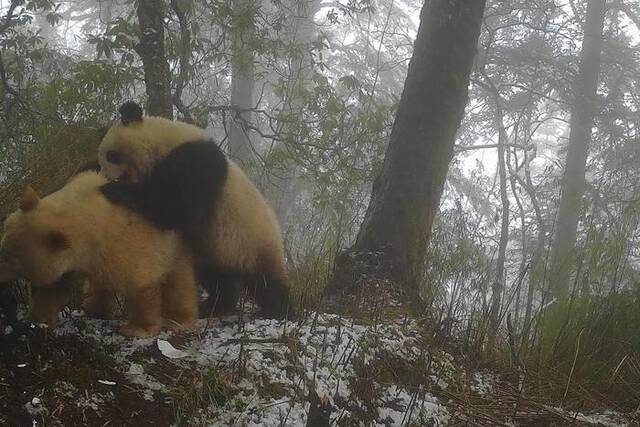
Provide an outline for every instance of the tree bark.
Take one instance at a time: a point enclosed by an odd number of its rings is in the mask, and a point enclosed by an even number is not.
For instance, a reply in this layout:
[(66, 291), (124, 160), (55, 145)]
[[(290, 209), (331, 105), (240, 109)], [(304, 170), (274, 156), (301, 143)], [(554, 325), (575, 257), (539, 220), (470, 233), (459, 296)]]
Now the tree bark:
[(577, 234), (577, 227), (585, 185), (585, 170), (594, 119), (597, 109), (597, 100), (596, 93), (600, 69), (605, 6), (605, 0), (588, 0), (580, 65), (575, 83), (573, 104), (571, 109), (570, 134), (556, 226), (555, 238), (552, 250), (552, 260), (550, 290), (556, 298), (566, 298), (569, 292), (570, 274), (573, 263), (573, 255)]
[(424, 269), (426, 248), (430, 237), (432, 223), (438, 208), (449, 163), (452, 158), (456, 133), (463, 115), (467, 99), (469, 77), (478, 40), (485, 2), (480, 0), (426, 0), (421, 12), (421, 21), (406, 79), (382, 168), (374, 183), (370, 202), (355, 243), (352, 248), (338, 258), (329, 291), (345, 291), (346, 287), (360, 286), (363, 278), (381, 283), (389, 283), (410, 301), (415, 302)]
[(234, 0), (234, 15), (239, 22), (241, 16), (244, 21), (249, 16), (252, 23), (241, 26), (235, 25), (232, 48), (233, 50), (231, 92), (231, 104), (241, 109), (234, 114), (229, 126), (229, 156), (241, 164), (249, 162), (252, 157), (252, 143), (250, 137), (250, 130), (245, 126), (253, 122), (253, 114), (249, 111), (239, 111), (254, 109), (253, 93), (255, 84), (254, 69), (254, 55), (250, 48), (250, 44), (246, 42), (252, 37), (253, 19), (255, 14), (253, 0)]
[(143, 61), (144, 77), (148, 99), (148, 115), (160, 116), (172, 119), (173, 115), (171, 87), (171, 77), (169, 65), (166, 58), (164, 43), (164, 25), (165, 9), (164, 2), (160, 0), (139, 0), (137, 11), (140, 30), (140, 44), (135, 48)]
[(177, 18), (180, 29), (179, 56), (179, 72), (174, 82), (173, 102), (179, 113), (182, 115), (181, 120), (191, 124), (196, 124), (188, 108), (184, 103), (182, 99), (183, 91), (187, 85), (191, 69), (190, 59), (192, 51), (191, 33), (189, 23), (189, 17), (191, 14), (191, 4), (186, 0), (170, 0), (171, 8)]
[(492, 348), (496, 338), (500, 322), (500, 315), (502, 295), (504, 288), (506, 252), (509, 236), (509, 200), (507, 192), (507, 181), (505, 159), (505, 146), (508, 141), (508, 136), (504, 124), (504, 116), (500, 94), (492, 83), (489, 83), (494, 92), (495, 106), (496, 110), (495, 115), (495, 125), (498, 131), (498, 169), (500, 193), (501, 205), (501, 227), (495, 275), (492, 285), (492, 289), (490, 313), (490, 319), (491, 323), (488, 338), (488, 347)]

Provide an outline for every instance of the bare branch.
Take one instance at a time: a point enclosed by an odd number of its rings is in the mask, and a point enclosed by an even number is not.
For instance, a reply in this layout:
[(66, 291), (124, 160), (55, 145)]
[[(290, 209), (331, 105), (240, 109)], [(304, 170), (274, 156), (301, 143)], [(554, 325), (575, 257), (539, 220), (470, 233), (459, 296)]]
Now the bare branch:
[(468, 151), (484, 149), (488, 149), (497, 148), (500, 146), (513, 148), (526, 149), (531, 148), (531, 146), (521, 145), (522, 144), (509, 143), (503, 144), (497, 143), (495, 144), (472, 145), (470, 146), (458, 146), (460, 145), (454, 147), (454, 152), (457, 153)]

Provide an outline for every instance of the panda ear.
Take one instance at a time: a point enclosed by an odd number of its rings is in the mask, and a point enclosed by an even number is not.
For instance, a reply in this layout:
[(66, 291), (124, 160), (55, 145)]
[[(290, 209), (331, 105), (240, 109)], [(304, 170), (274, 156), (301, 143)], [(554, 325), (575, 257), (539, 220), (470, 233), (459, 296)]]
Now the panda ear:
[(40, 199), (37, 193), (31, 186), (27, 186), (27, 187), (20, 201), (19, 207), (23, 212), (27, 212), (33, 210), (37, 205)]
[(52, 252), (56, 252), (68, 249), (71, 247), (71, 240), (68, 235), (63, 232), (59, 231), (54, 231), (49, 233), (46, 237), (46, 243), (48, 247)]
[(128, 101), (123, 103), (119, 109), (119, 112), (121, 116), (121, 120), (122, 124), (126, 126), (130, 123), (135, 122), (141, 122), (143, 119), (143, 110), (140, 105), (133, 101)]

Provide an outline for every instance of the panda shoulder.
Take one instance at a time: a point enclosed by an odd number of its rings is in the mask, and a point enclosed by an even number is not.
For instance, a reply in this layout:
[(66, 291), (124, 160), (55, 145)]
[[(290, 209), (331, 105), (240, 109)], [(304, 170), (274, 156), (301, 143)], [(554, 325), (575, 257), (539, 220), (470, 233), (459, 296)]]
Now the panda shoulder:
[(104, 176), (95, 171), (90, 170), (88, 171), (81, 172), (70, 178), (66, 185), (63, 187), (64, 193), (80, 196), (88, 196), (99, 194), (99, 188), (108, 182)]
[(94, 187), (96, 188), (103, 184), (107, 182), (107, 179), (96, 170), (86, 170), (78, 173), (70, 179), (68, 185), (72, 185), (84, 188), (90, 188)]

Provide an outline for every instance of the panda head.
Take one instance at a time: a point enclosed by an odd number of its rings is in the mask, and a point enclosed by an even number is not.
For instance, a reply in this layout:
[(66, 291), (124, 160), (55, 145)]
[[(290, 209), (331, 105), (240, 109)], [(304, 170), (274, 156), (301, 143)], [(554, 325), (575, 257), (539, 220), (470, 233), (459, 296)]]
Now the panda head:
[(65, 272), (70, 271), (73, 265), (76, 253), (71, 237), (69, 215), (54, 202), (52, 203), (46, 199), (42, 201), (34, 190), (29, 187), (25, 192), (20, 202), (20, 208), (9, 216), (5, 221), (3, 237), (0, 243), (0, 281), (13, 280), (19, 278), (28, 280), (35, 286), (48, 286), (56, 282)]
[(109, 180), (117, 180), (122, 179), (137, 180), (145, 171), (145, 160), (148, 156), (148, 145), (144, 137), (146, 121), (143, 117), (143, 108), (134, 101), (127, 101), (119, 107), (120, 120), (112, 125), (105, 135), (99, 147), (98, 158), (101, 173)]
[(148, 174), (156, 162), (167, 154), (175, 147), (185, 142), (207, 138), (205, 131), (193, 125), (160, 117), (144, 116), (142, 107), (134, 101), (127, 101), (119, 109), (120, 119), (112, 125), (105, 135), (98, 149), (98, 159), (102, 174), (109, 180), (123, 180), (138, 181)]

